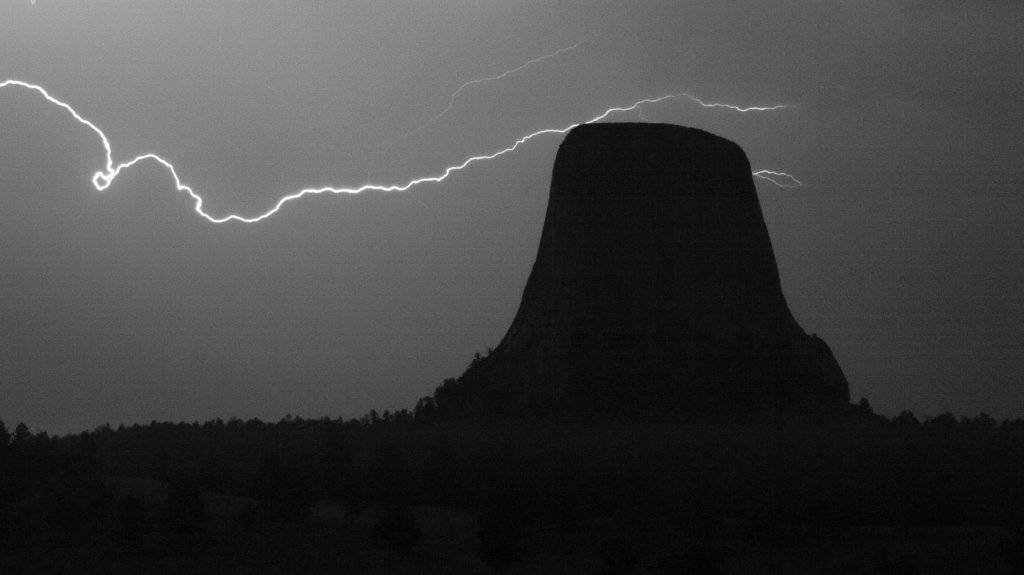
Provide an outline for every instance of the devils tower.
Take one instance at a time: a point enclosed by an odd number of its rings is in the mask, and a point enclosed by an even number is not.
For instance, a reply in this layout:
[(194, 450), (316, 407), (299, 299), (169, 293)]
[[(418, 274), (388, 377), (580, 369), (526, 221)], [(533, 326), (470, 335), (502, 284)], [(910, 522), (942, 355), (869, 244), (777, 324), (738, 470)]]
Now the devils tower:
[(549, 202), (537, 257), (513, 323), (497, 348), (487, 357), (476, 360), (462, 377), (438, 390), (438, 403), (446, 399), (474, 413), (558, 411), (720, 412), (751, 411), (772, 403), (840, 405), (849, 401), (848, 383), (826, 343), (803, 332), (788, 308), (746, 155), (737, 144), (704, 131), (671, 125), (602, 123), (577, 126), (566, 136), (555, 158)]

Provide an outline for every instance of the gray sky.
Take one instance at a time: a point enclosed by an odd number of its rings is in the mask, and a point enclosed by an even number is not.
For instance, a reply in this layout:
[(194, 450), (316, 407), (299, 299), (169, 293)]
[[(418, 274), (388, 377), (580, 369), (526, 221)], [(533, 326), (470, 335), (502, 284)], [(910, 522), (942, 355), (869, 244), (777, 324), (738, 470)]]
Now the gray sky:
[[(150, 151), (170, 160), (215, 216), (261, 214), (284, 194), (308, 186), (403, 182), (500, 148), (535, 130), (587, 120), (611, 106), (678, 91), (737, 105), (796, 104), (794, 109), (744, 114), (678, 100), (643, 107), (644, 118), (701, 127), (734, 140), (746, 149), (754, 167), (792, 172), (807, 185), (793, 190), (758, 184), (789, 304), (804, 328), (828, 340), (851, 382), (852, 397), (867, 396), (879, 411), (1024, 416), (1024, 225), (1024, 7), (1013, 1), (703, 2), (370, 1), (228, 2), (0, 0), (0, 76), (41, 84), (104, 130), (119, 162)], [(539, 241), (557, 136), (541, 136), (508, 155), (405, 193), (306, 197), (259, 224), (212, 224), (199, 217), (163, 167), (147, 162), (125, 171), (105, 193), (93, 190), (89, 177), (103, 166), (103, 149), (95, 135), (34, 92), (5, 88), (0, 100), (0, 419), (57, 432), (82, 430), (104, 422), (360, 414), (369, 409), (410, 407), (444, 378), (459, 375), (474, 352), (496, 345), (513, 317)], [(465, 88), (442, 120), (405, 137), (447, 107), (450, 95), (465, 81), (494, 75), (579, 41), (580, 46), (499, 81)], [(637, 120), (636, 111), (609, 119)]]

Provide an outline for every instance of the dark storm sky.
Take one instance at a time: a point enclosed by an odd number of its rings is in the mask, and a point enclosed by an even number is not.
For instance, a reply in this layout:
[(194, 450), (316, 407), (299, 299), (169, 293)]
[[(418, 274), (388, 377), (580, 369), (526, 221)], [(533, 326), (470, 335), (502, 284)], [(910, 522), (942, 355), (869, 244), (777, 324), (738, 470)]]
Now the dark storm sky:
[[(759, 192), (790, 306), (803, 327), (829, 341), (850, 381), (853, 398), (867, 396), (879, 411), (1024, 416), (1024, 197), (1024, 7), (1016, 1), (700, 2), (372, 1), (226, 2), (2, 0), (0, 4), (0, 76), (42, 84), (102, 128), (112, 141), (116, 161), (153, 151), (173, 162), (215, 215), (261, 213), (283, 194), (305, 186), (405, 181), (509, 144), (526, 133), (588, 119), (613, 105), (684, 90), (709, 100), (745, 105), (796, 104), (796, 109), (761, 114), (706, 110), (682, 99), (643, 108), (646, 119), (702, 127), (743, 145), (754, 167), (790, 171), (807, 186), (783, 190), (759, 181)], [(198, 217), (163, 168), (149, 162), (128, 170), (104, 193), (93, 191), (88, 178), (102, 166), (103, 151), (95, 135), (31, 91), (0, 90), (0, 419), (54, 432), (78, 431), (104, 422), (362, 414), (366, 410), (410, 407), (444, 378), (459, 375), (474, 352), (496, 345), (514, 314), (539, 241), (557, 136), (544, 136), (503, 158), (407, 193), (305, 198), (258, 225), (212, 224)], [(402, 136), (440, 112), (461, 82), (496, 74), (578, 41), (581, 47), (498, 82), (467, 88), (443, 120), (407, 138)], [(609, 119), (637, 120), (636, 112)]]

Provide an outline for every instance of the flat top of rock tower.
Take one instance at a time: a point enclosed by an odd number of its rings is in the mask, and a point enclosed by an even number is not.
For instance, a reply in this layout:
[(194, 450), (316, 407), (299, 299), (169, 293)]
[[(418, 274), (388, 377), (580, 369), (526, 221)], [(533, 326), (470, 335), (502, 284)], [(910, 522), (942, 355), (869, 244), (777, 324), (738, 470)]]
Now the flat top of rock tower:
[(569, 132), (562, 143), (562, 148), (593, 145), (595, 143), (614, 143), (620, 147), (633, 143), (649, 142), (651, 147), (671, 147), (682, 146), (704, 150), (729, 148), (733, 152), (746, 157), (738, 144), (720, 136), (700, 129), (673, 124), (657, 123), (617, 122), (615, 123), (595, 123), (578, 125)]
[[(751, 222), (762, 226), (755, 190), (751, 181), (750, 165), (745, 153), (736, 143), (703, 130), (671, 124), (641, 123), (596, 123), (577, 126), (567, 134), (557, 153), (554, 166), (551, 199), (555, 204), (568, 196), (593, 200), (645, 196), (652, 201), (681, 202), (683, 197), (700, 198), (715, 202), (726, 196), (734, 197), (759, 213), (751, 214)], [(688, 204), (684, 209), (692, 215), (704, 209)]]

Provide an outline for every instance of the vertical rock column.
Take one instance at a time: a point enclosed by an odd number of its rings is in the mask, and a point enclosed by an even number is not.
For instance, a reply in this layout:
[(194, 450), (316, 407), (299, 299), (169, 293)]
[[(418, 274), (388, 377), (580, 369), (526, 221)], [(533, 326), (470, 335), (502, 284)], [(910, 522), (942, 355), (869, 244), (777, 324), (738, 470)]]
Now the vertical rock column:
[(707, 132), (673, 125), (604, 123), (578, 126), (567, 135), (555, 159), (549, 203), (538, 253), (513, 324), (492, 355), (464, 376), (469, 406), (488, 411), (552, 409), (670, 411), (756, 409), (768, 402), (809, 402), (835, 404), (849, 402), (848, 384), (826, 343), (805, 333), (793, 318), (783, 295), (776, 263), (745, 153), (736, 144)]

